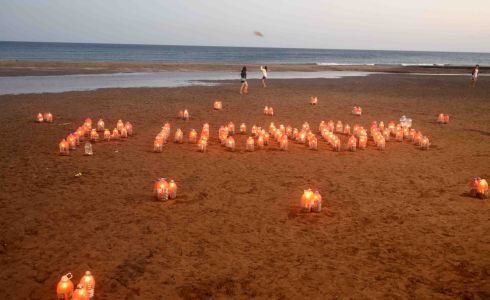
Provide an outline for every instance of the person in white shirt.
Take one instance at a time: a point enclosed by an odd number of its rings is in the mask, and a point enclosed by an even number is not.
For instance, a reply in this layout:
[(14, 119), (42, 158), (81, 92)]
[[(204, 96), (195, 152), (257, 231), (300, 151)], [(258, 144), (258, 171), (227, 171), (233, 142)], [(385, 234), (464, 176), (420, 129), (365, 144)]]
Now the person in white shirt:
[(472, 72), (472, 86), (475, 87), (477, 79), (478, 79), (479, 69), (479, 65), (476, 65)]
[(268, 69), (267, 66), (260, 66), (260, 69), (262, 73), (262, 80), (263, 88), (267, 87), (266, 82), (267, 77), (267, 73)]

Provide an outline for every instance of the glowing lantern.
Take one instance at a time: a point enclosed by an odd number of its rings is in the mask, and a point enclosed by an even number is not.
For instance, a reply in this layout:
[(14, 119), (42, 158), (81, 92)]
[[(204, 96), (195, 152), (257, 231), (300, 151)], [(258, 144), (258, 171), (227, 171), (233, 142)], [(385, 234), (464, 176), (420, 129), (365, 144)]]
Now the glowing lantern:
[(229, 122), (228, 126), (226, 127), (228, 127), (228, 131), (230, 135), (234, 135), (235, 133), (235, 126), (233, 122)]
[(244, 123), (243, 122), (240, 126), (240, 132), (241, 134), (245, 134), (246, 132), (246, 124)]
[(92, 144), (91, 143), (87, 141), (85, 144), (84, 149), (84, 155), (90, 156), (94, 155), (93, 154)]
[(312, 206), (312, 211), (317, 212), (321, 212), (322, 206), (322, 197), (319, 191), (315, 191), (314, 197), (313, 208)]
[(188, 137), (189, 143), (196, 143), (197, 141), (197, 133), (194, 129), (191, 129), (190, 133), (189, 131), (189, 139)]
[(303, 131), (301, 131), (298, 135), (298, 142), (304, 144), (306, 141), (306, 133)]
[(255, 141), (254, 141), (253, 137), (249, 137), (246, 142), (246, 151), (248, 151), (253, 152), (254, 150)]
[(116, 124), (116, 127), (119, 132), (123, 129), (121, 128), (124, 128), (124, 124), (122, 120), (118, 120)]
[(429, 148), (430, 144), (429, 140), (427, 136), (424, 136), (420, 141), (420, 148), (424, 150), (430, 149)]
[(257, 146), (259, 149), (263, 149), (264, 147), (264, 139), (263, 135), (260, 135), (257, 140)]
[(470, 184), (471, 188), (470, 195), (475, 196), (482, 198), (486, 198), (488, 194), (489, 186), (488, 188), (488, 183), (486, 180), (479, 177), (475, 177)]
[(336, 132), (341, 133), (343, 132), (343, 125), (341, 121), (338, 121), (335, 128)]
[(222, 108), (222, 102), (220, 101), (215, 101), (213, 105), (213, 108), (216, 110), (221, 110)]
[(365, 135), (360, 135), (359, 138), (358, 148), (361, 149), (365, 149), (367, 145), (367, 136)]
[(200, 152), (206, 152), (207, 146), (207, 139), (205, 138), (201, 138), (198, 143), (198, 148)]
[(187, 121), (188, 120), (190, 119), (190, 115), (187, 109), (185, 109), (183, 113), (183, 117), (182, 118)]
[(362, 112), (362, 108), (357, 106), (354, 106), (352, 112), (352, 114), (359, 116), (361, 116)]
[(68, 142), (69, 146), (69, 147), (71, 150), (75, 150), (76, 148), (76, 139), (75, 135), (71, 134), (69, 134), (66, 140)]
[(418, 133), (415, 133), (413, 140), (414, 144), (419, 145), (420, 145), (421, 139), (422, 141), (423, 136), (421, 132), (416, 132)]
[(318, 191), (314, 192), (310, 189), (306, 190), (304, 190), (300, 203), (302, 209), (306, 212), (310, 212), (312, 211), (316, 212), (320, 212), (322, 208), (322, 198), (319, 192)]
[(231, 136), (230, 136), (226, 139), (226, 143), (225, 144), (226, 148), (230, 151), (234, 151), (235, 149), (235, 141), (233, 137)]
[(69, 155), (69, 144), (64, 138), (59, 144), (59, 154), (62, 155)]
[(120, 135), (118, 129), (116, 128), (114, 128), (111, 136), (111, 139), (119, 139)]
[(348, 150), (352, 151), (356, 151), (357, 140), (355, 136), (352, 135), (348, 140), (347, 146)]
[(76, 289), (74, 291), (71, 299), (74, 300), (88, 300), (90, 299), (89, 294), (87, 290), (82, 284), (78, 284)]
[(80, 282), (80, 283), (87, 291), (90, 299), (94, 297), (95, 287), (95, 280), (93, 276), (90, 271), (86, 271)]
[(395, 136), (396, 141), (401, 142), (403, 141), (403, 135), (404, 137), (403, 130), (400, 126), (400, 128), (397, 128)]
[(267, 133), (266, 132), (263, 136), (264, 141), (264, 145), (268, 145), (269, 143), (269, 134)]
[(339, 138), (337, 137), (335, 137), (335, 138), (332, 142), (333, 151), (339, 152), (341, 149), (341, 143)]
[(390, 121), (388, 124), (388, 128), (391, 134), (395, 134), (395, 127), (396, 129), (395, 123), (394, 121)]
[(154, 141), (153, 151), (159, 153), (163, 151), (163, 142), (162, 138), (157, 136)]
[(92, 120), (90, 118), (86, 118), (88, 119), (85, 119), (84, 124), (83, 126), (86, 134), (87, 134), (91, 131), (92, 127)]
[(57, 298), (60, 300), (70, 300), (72, 296), (74, 288), (73, 282), (71, 280), (72, 276), (71, 272), (67, 274), (62, 276), (60, 280), (57, 285)]
[(175, 133), (174, 140), (175, 143), (183, 143), (183, 133), (181, 129), (177, 129)]
[(268, 115), (269, 109), (269, 107), (267, 106), (265, 106), (263, 111), (264, 115)]
[(44, 121), (50, 123), (54, 122), (53, 121), (53, 115), (49, 112), (45, 113), (44, 114)]
[(44, 118), (42, 114), (40, 113), (38, 113), (36, 118), (36, 122), (39, 122), (40, 123), (44, 121)]
[(110, 141), (111, 135), (111, 134), (110, 130), (106, 129), (104, 131), (104, 140), (109, 141)]
[(310, 104), (313, 105), (317, 105), (318, 101), (318, 98), (316, 97), (312, 97), (314, 96), (310, 97)]
[(288, 150), (288, 139), (287, 135), (283, 135), (279, 141), (280, 147), (281, 150), (286, 151)]
[(204, 138), (207, 140), (209, 137), (209, 124), (207, 123), (206, 122), (203, 126), (201, 133), (201, 139)]
[(125, 127), (123, 127), (120, 132), (120, 137), (122, 138), (126, 138), (128, 137), (128, 133)]
[(254, 124), (251, 129), (251, 134), (252, 136), (256, 136), (257, 134), (257, 128)]
[(96, 129), (92, 129), (90, 135), (90, 140), (95, 143), (96, 142), (97, 142), (99, 138), (99, 134), (97, 133)]
[(178, 117), (179, 119), (183, 119), (184, 118), (184, 114), (182, 110), (178, 112)]
[(313, 150), (317, 150), (317, 138), (315, 136), (311, 136), (308, 140), (308, 145), (309, 149)]
[(270, 116), (274, 116), (274, 111), (272, 107), (269, 107), (268, 114)]
[(177, 187), (176, 183), (172, 180), (171, 179), (168, 185), (168, 193), (169, 199), (175, 199), (177, 194)]
[(125, 128), (127, 132), (128, 136), (132, 136), (133, 134), (133, 127), (131, 123), (130, 122), (126, 122), (125, 124)]
[(154, 185), (154, 192), (153, 190), (154, 195), (158, 201), (165, 201), (169, 199), (169, 185), (165, 179), (163, 178), (161, 178), (157, 180)]
[(379, 125), (379, 129), (382, 133), (384, 131), (385, 127), (384, 122), (382, 121), (380, 121)]
[(375, 141), (376, 145), (379, 150), (384, 150), (385, 148), (386, 143), (384, 138), (381, 134)]
[(103, 120), (102, 119), (98, 119), (100, 120), (97, 123), (97, 131), (102, 132), (103, 132), (105, 128), (105, 124)]
[(346, 124), (344, 127), (344, 129), (343, 133), (347, 135), (350, 135), (351, 133), (351, 128), (349, 124)]
[(76, 142), (80, 143), (79, 142), (84, 140), (84, 138), (85, 132), (83, 127), (79, 127), (76, 132), (76, 133), (78, 137), (78, 141)]
[(438, 123), (444, 123), (444, 114), (442, 113), (440, 113), (437, 120)]

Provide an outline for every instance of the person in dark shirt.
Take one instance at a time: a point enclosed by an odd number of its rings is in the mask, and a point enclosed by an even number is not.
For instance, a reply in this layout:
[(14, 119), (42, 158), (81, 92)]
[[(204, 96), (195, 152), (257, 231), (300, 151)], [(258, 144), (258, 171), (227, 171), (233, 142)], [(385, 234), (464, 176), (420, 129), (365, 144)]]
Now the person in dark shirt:
[(245, 65), (242, 69), (241, 74), (241, 82), (240, 93), (241, 95), (246, 94), (248, 94), (248, 90), (247, 75), (247, 69)]

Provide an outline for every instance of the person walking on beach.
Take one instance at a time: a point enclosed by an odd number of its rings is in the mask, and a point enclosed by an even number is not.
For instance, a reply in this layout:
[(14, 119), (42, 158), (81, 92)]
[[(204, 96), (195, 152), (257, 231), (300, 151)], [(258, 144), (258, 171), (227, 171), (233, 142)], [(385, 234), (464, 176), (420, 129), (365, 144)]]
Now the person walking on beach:
[(262, 73), (262, 82), (263, 88), (265, 88), (268, 86), (266, 85), (267, 73), (268, 70), (267, 66), (260, 66), (260, 69)]
[(241, 73), (241, 82), (240, 93), (241, 95), (246, 94), (248, 94), (248, 90), (247, 75), (247, 70), (246, 66), (243, 66)]
[(477, 64), (473, 70), (472, 73), (472, 86), (475, 87), (478, 77), (479, 71), (479, 65)]

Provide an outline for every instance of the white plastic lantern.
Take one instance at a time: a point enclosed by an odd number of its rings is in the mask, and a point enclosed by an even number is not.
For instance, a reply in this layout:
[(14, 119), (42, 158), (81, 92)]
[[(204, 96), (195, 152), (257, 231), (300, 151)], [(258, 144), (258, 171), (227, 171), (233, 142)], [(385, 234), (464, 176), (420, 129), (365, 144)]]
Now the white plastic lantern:
[(221, 110), (222, 108), (222, 102), (220, 101), (215, 101), (213, 105), (213, 108), (216, 110)]
[(92, 156), (93, 154), (92, 145), (88, 140), (85, 144), (84, 149), (84, 154), (88, 156)]

